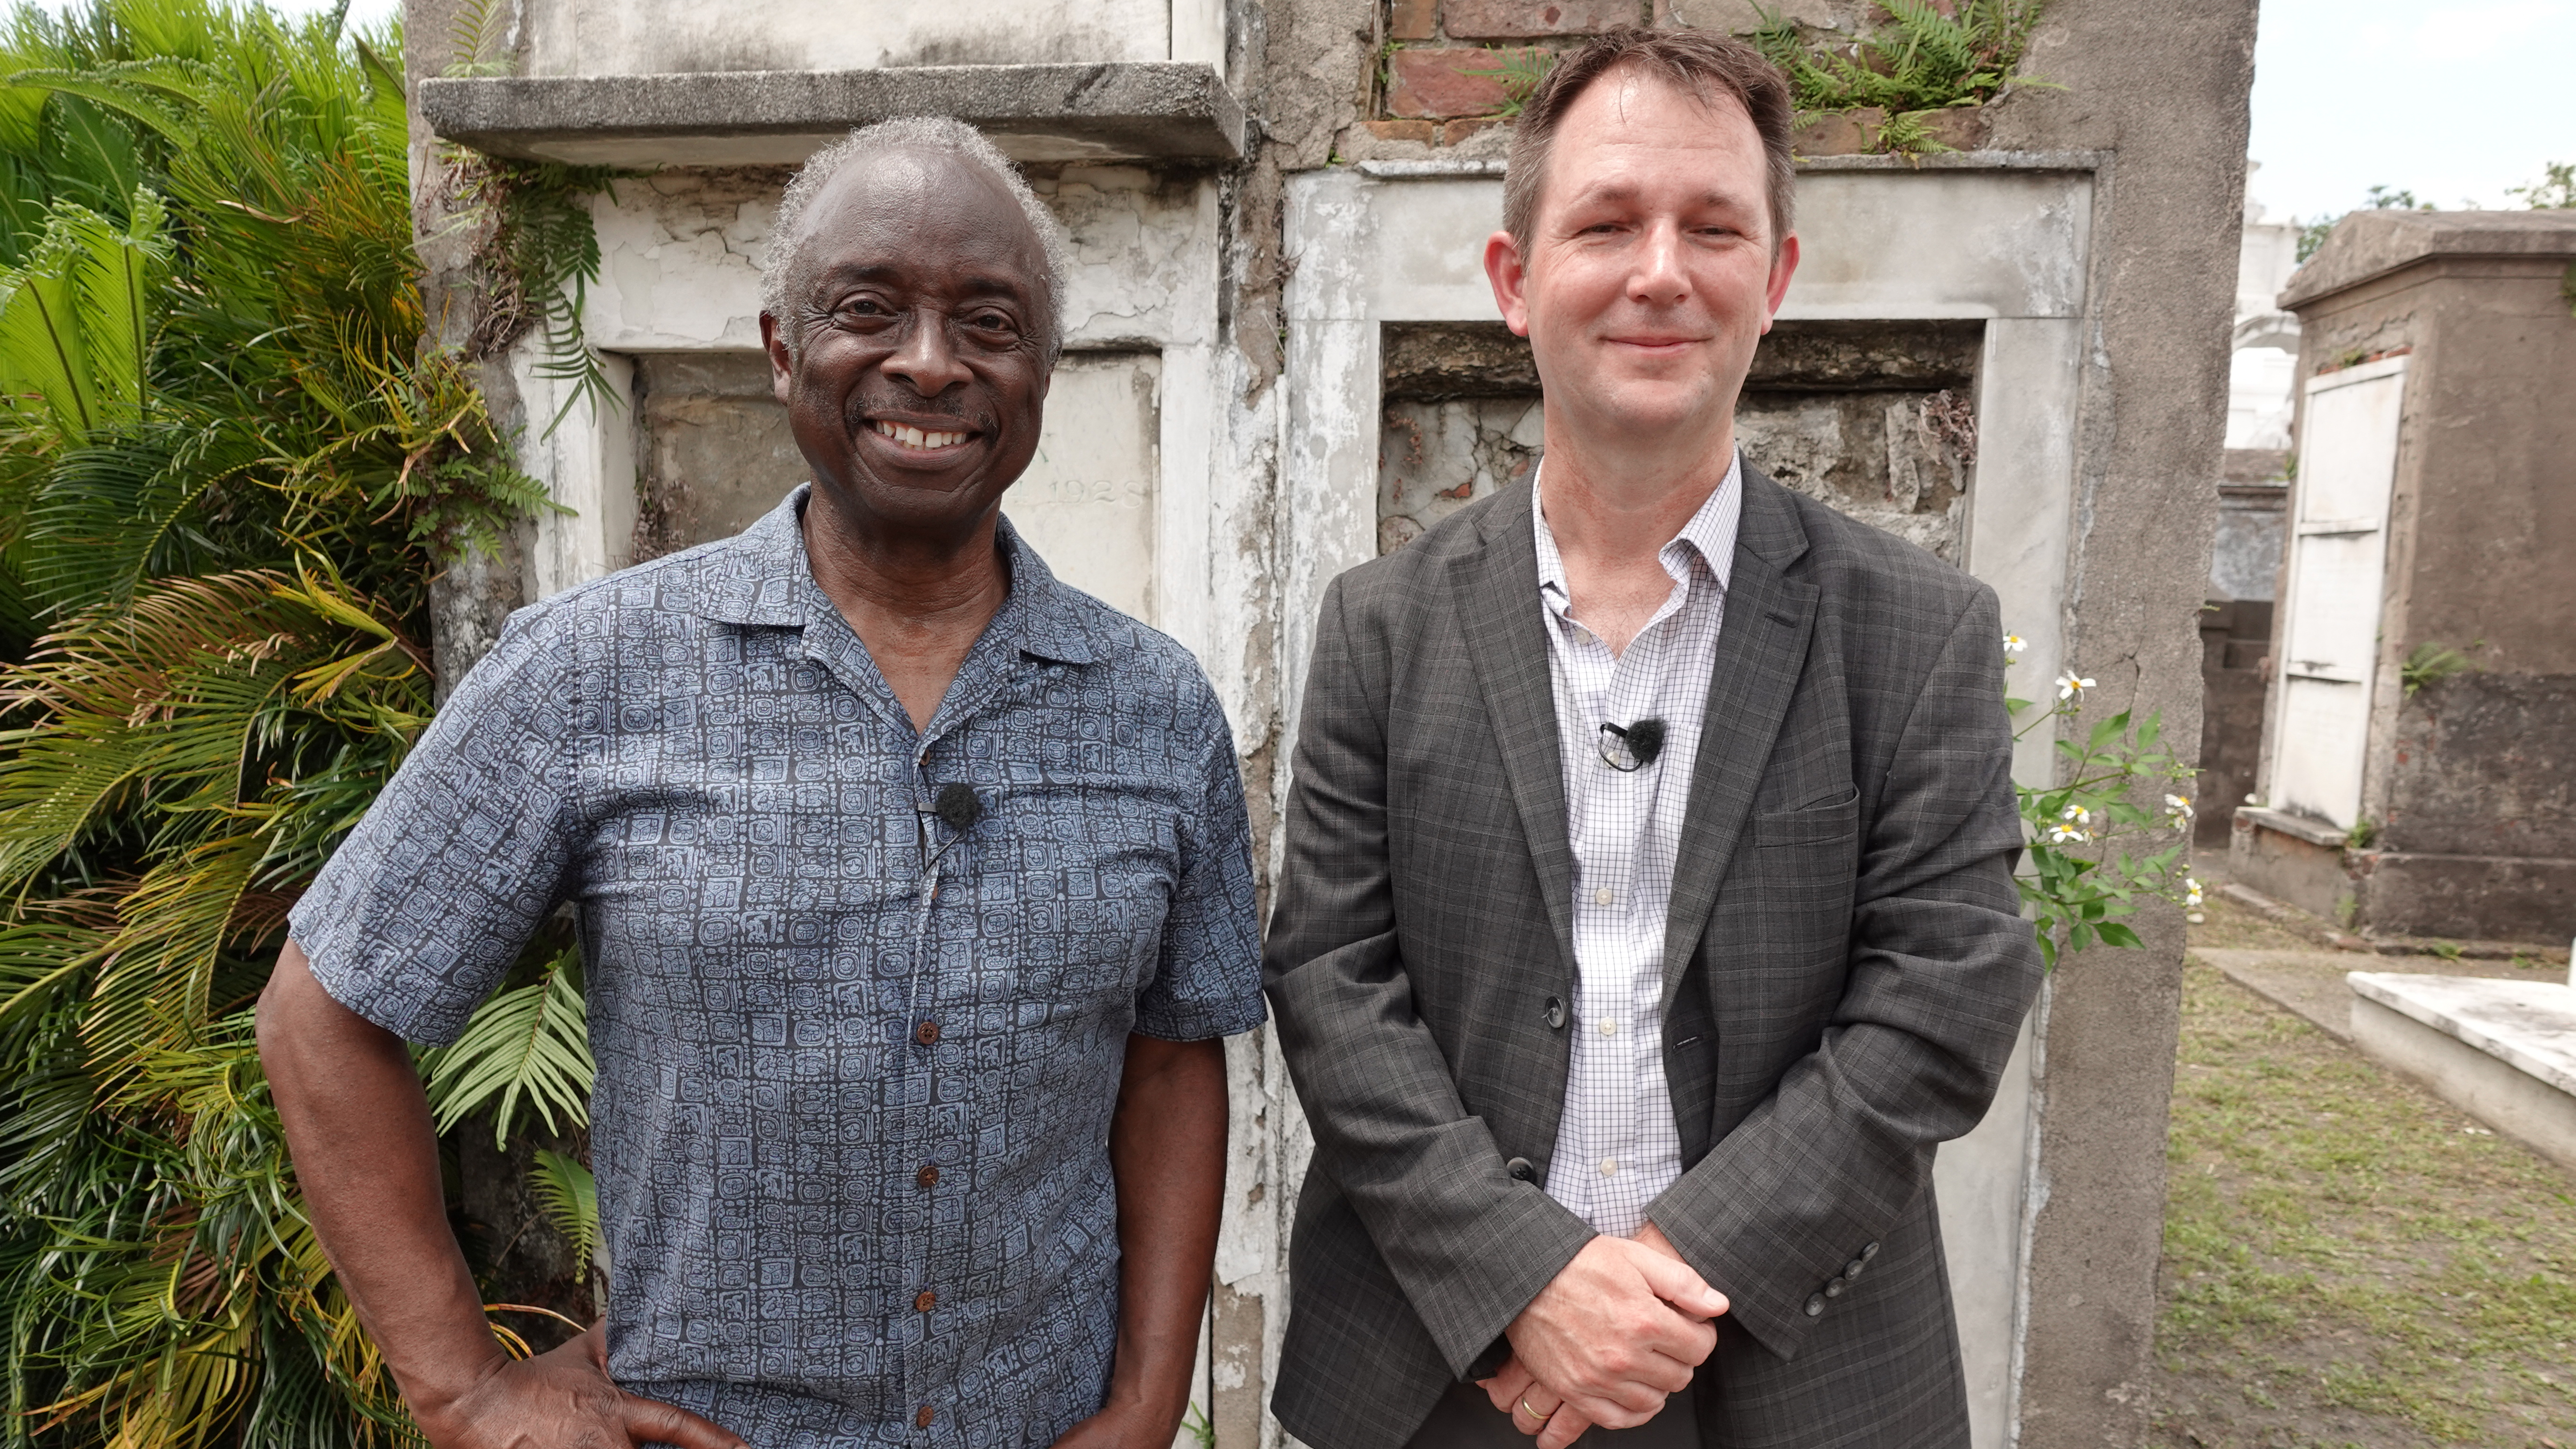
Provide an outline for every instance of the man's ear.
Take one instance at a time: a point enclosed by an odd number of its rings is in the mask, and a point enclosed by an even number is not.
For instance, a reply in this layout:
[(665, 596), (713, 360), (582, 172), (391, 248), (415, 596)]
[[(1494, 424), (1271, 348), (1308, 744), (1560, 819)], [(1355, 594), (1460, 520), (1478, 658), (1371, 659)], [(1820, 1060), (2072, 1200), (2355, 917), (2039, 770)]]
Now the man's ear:
[(759, 323), (763, 347), (771, 363), (773, 395), (783, 406), (791, 403), (794, 364), (776, 318), (765, 310), (760, 314)]
[(1762, 331), (1765, 335), (1769, 333), (1782, 306), (1800, 259), (1800, 246), (1798, 236), (1793, 232), (1783, 238), (1773, 257), (1766, 289), (1767, 306)]
[(1518, 246), (1508, 231), (1498, 230), (1488, 237), (1484, 253), (1484, 264), (1498, 307), (1509, 330), (1519, 337), (1528, 337), (1529, 315), (1525, 292), (1526, 268)]

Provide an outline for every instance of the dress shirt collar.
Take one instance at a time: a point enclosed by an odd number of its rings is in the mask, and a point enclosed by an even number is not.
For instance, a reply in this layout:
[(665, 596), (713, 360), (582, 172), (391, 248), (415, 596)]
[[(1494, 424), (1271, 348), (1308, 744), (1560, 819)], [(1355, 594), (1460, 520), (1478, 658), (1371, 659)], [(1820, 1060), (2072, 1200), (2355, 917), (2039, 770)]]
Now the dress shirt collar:
[[(811, 618), (810, 608), (829, 604), (813, 578), (802, 535), (801, 518), (812, 485), (800, 484), (780, 504), (738, 535), (695, 548), (683, 559), (687, 609), (710, 619), (733, 624), (804, 628)], [(1092, 642), (1066, 588), (1004, 516), (997, 521), (996, 536), (1011, 577), (1010, 594), (986, 631), (986, 638), (1012, 642), (1023, 653), (1058, 662), (1084, 664), (1093, 660)]]
[[(1739, 448), (1717, 488), (1659, 553), (1665, 568), (1679, 582), (1688, 579), (1688, 556), (1694, 551), (1708, 568), (1722, 593), (1728, 584), (1742, 514), (1742, 456)], [(1531, 508), (1541, 589), (1553, 608), (1561, 609), (1569, 594), (1562, 557), (1544, 513), (1539, 477), (1543, 472), (1543, 462), (1533, 475)]]

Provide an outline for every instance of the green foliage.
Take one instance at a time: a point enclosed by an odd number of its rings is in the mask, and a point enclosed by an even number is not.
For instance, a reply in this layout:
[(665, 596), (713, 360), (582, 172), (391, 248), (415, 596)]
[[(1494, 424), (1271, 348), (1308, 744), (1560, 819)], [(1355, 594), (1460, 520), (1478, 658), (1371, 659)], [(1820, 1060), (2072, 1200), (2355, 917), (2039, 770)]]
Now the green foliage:
[(533, 1191), (549, 1222), (571, 1247), (575, 1262), (592, 1264), (600, 1242), (599, 1213), (595, 1180), (589, 1168), (572, 1156), (548, 1148), (534, 1151)]
[[(2162, 743), (2160, 714), (2135, 722), (2129, 710), (2082, 728), (2082, 701), (2095, 682), (2070, 671), (2055, 682), (2059, 702), (2021, 727), (2017, 739), (2043, 728), (2073, 727), (2055, 740), (2061, 783), (2045, 788), (2016, 786), (2019, 809), (2029, 837), (2017, 886), (2034, 923), (2046, 963), (2052, 971), (2063, 955), (2099, 944), (2136, 948), (2141, 940), (2121, 918), (2133, 913), (2140, 898), (2166, 898), (2187, 906), (2200, 904), (2200, 885), (2186, 874), (2189, 833), (2195, 810), (2186, 790), (2194, 772)], [(2164, 849), (2142, 854), (2105, 849), (2113, 842), (2143, 838), (2171, 840)], [(2130, 797), (2141, 792), (2163, 795), (2162, 807), (2140, 806)], [(2016, 715), (2033, 708), (2031, 701), (2007, 699), (2007, 707)], [(2007, 656), (2021, 651), (2020, 639), (2007, 635)]]
[(1535, 47), (1519, 47), (1507, 49), (1488, 48), (1497, 62), (1492, 68), (1473, 70), (1464, 73), (1495, 78), (1506, 92), (1506, 101), (1496, 115), (1516, 118), (1560, 58), (1558, 53)]
[[(0, 27), (0, 754), (0, 1286), (5, 1448), (410, 1444), (416, 1437), (306, 1222), (251, 1036), (250, 1010), (284, 934), (286, 912), (401, 759), (430, 714), (429, 579), (542, 505), (456, 352), (423, 349), (397, 35), (343, 36), (336, 15), (294, 22), (205, 0), (94, 0), (56, 18), (23, 6)], [(443, 1100), (453, 1110), (574, 1120), (590, 1067), (580, 1040), (578, 966), (549, 944), (521, 968), (536, 996), (503, 998), (473, 1024)], [(556, 219), (512, 235), (521, 286), (556, 287), (530, 313), (543, 318), (592, 256), (560, 218), (576, 206), (535, 177), (512, 206)], [(509, 1013), (534, 1001), (538, 1027), (507, 1047)]]
[(1925, 0), (1882, 0), (1886, 22), (1853, 38), (1811, 35), (1777, 10), (1765, 8), (1752, 42), (1790, 77), (1795, 108), (1802, 113), (1828, 113), (1877, 108), (1885, 114), (1875, 142), (1878, 150), (1914, 155), (1950, 150), (1929, 131), (1929, 119), (1943, 108), (1984, 105), (2013, 85), (2049, 84), (2017, 73), (2047, 0), (1963, 0), (1952, 16)]
[(556, 1132), (558, 1115), (572, 1126), (586, 1126), (595, 1066), (587, 1041), (585, 1003), (577, 948), (568, 948), (544, 964), (532, 982), (500, 992), (483, 1005), (456, 1043), (424, 1054), (421, 1064), (438, 1132), (449, 1132), (473, 1115), (490, 1117), (497, 1147), (505, 1148), (524, 1111), (538, 1116), (549, 1134)]
[(2517, 198), (2526, 209), (2553, 209), (2576, 208), (2576, 163), (2553, 162), (2545, 164), (2542, 178), (2525, 186), (2507, 188), (2506, 195)]
[[(2425, 687), (2457, 674), (2474, 670), (2478, 666), (2465, 652), (2428, 640), (2414, 647), (2401, 664), (2400, 677), (2404, 695), (2411, 698)], [(2468, 646), (2471, 651), (2481, 648), (2485, 641), (2479, 639)]]

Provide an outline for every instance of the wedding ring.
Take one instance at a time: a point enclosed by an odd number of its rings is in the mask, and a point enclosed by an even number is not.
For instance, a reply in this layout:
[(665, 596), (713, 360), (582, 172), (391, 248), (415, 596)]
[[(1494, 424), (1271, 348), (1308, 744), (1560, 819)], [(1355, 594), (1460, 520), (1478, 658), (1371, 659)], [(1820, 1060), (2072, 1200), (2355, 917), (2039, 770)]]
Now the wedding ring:
[(1521, 1411), (1527, 1414), (1535, 1421), (1543, 1425), (1548, 1422), (1551, 1415), (1544, 1415), (1539, 1413), (1530, 1406), (1524, 1393), (1520, 1398), (1518, 1406)]

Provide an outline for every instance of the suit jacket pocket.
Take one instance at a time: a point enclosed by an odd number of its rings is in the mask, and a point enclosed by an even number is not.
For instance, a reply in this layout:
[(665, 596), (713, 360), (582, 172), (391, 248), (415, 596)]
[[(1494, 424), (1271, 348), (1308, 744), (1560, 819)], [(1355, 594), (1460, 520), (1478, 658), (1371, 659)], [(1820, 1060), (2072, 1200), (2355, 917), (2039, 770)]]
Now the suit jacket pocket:
[(1755, 843), (1761, 847), (1785, 846), (1836, 841), (1853, 835), (1857, 824), (1858, 790), (1852, 785), (1838, 798), (1801, 808), (1755, 815), (1753, 822)]

